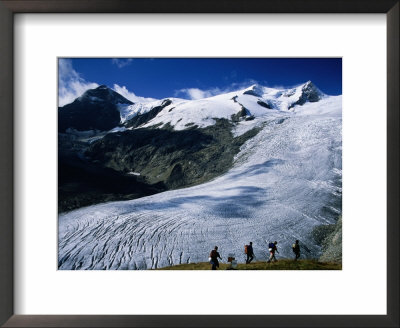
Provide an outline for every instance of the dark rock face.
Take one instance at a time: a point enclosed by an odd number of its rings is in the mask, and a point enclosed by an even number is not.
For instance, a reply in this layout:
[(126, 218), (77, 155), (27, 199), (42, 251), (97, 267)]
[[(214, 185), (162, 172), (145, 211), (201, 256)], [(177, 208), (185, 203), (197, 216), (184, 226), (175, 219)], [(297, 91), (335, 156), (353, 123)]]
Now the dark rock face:
[[(128, 128), (136, 128), (148, 122), (158, 115), (163, 109), (172, 103), (173, 102), (169, 99), (165, 99), (160, 106), (157, 106), (153, 108), (148, 112), (134, 117), (124, 123), (124, 126)], [(171, 111), (173, 108), (169, 110)]]
[(58, 179), (58, 213), (72, 210), (78, 208), (108, 201), (127, 200), (146, 196), (165, 191), (166, 187), (161, 183), (150, 185), (141, 180), (140, 177), (126, 175), (109, 168), (104, 168), (80, 160), (76, 157), (75, 161), (71, 161), (59, 163), (58, 170), (59, 174)]
[(269, 104), (263, 101), (259, 100), (258, 99), (257, 104), (268, 109), (272, 109), (273, 107)]
[(116, 134), (110, 134), (91, 144), (85, 154), (93, 162), (100, 163), (106, 167), (122, 173), (133, 172), (138, 172), (147, 184), (163, 183), (169, 189), (184, 187), (205, 182), (227, 171), (232, 165), (234, 156), (238, 153), (242, 144), (247, 140), (257, 134), (258, 130), (254, 129), (239, 137), (235, 138), (231, 133), (232, 123), (225, 119), (216, 119), (215, 125), (201, 129), (195, 127), (180, 131), (169, 129), (135, 129)]
[(246, 91), (242, 93), (245, 95), (250, 95), (258, 97), (262, 97), (261, 96), (256, 90), (252, 89), (248, 90), (246, 90)]
[(303, 86), (302, 91), (302, 95), (299, 101), (303, 102), (299, 104), (303, 104), (307, 101), (312, 102), (316, 102), (320, 100), (321, 98), (321, 94), (320, 92), (311, 81), (309, 81)]
[(323, 262), (342, 262), (342, 219), (343, 218), (339, 217), (336, 224), (316, 226), (312, 231), (312, 235), (316, 243), (321, 246), (322, 250), (322, 254), (319, 260)]
[(245, 119), (248, 114), (249, 116), (249, 111), (244, 107), (242, 106), (241, 110), (238, 113), (231, 115), (231, 120), (234, 122), (239, 122), (241, 118), (242, 119)]
[(95, 101), (97, 100), (92, 98), (98, 98), (98, 101), (105, 101), (109, 103), (117, 104), (118, 103), (123, 104), (127, 104), (129, 105), (134, 103), (124, 97), (118, 93), (112, 90), (106, 86), (102, 85), (98, 87), (97, 88), (88, 90), (79, 98), (77, 98), (83, 101)]
[(161, 183), (152, 185), (148, 184), (139, 176), (125, 174), (103, 166), (99, 163), (88, 162), (82, 154), (88, 146), (87, 142), (80, 141), (77, 136), (66, 134), (59, 134), (58, 141), (58, 211), (63, 212), (72, 210), (81, 207), (108, 201), (125, 200), (138, 198), (165, 191), (166, 187)]
[(293, 108), (296, 105), (302, 105), (308, 101), (309, 102), (316, 102), (320, 100), (322, 96), (321, 93), (310, 80), (309, 82), (308, 82), (304, 85), (302, 89), (302, 93), (298, 101), (292, 104), (289, 108)]
[(262, 87), (258, 86), (260, 85), (254, 84), (250, 89), (243, 92), (243, 95), (251, 95), (257, 97), (261, 97), (263, 92)]
[(241, 110), (235, 114), (231, 115), (231, 121), (235, 123), (236, 123), (242, 120), (247, 120), (245, 121), (253, 120), (254, 118), (254, 117), (247, 108), (237, 101), (237, 96), (234, 97), (230, 99), (234, 101), (234, 102), (241, 106)]
[(97, 88), (86, 91), (83, 95), (70, 104), (58, 108), (58, 132), (65, 132), (69, 127), (80, 131), (94, 130), (107, 131), (117, 126), (120, 122), (120, 114), (118, 108), (118, 104), (124, 104), (129, 105), (133, 104), (132, 102), (105, 86), (100, 86)]
[(184, 172), (181, 164), (177, 163), (179, 164), (174, 165), (168, 178), (167, 179), (166, 184), (172, 188), (180, 187), (180, 186), (184, 185)]

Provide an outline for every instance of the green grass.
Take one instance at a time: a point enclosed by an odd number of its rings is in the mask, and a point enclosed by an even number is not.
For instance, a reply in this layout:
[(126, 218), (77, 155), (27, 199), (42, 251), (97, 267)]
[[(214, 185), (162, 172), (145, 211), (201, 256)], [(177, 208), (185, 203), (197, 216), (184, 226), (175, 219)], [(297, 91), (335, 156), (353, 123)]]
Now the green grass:
[[(342, 263), (326, 262), (320, 262), (316, 260), (301, 260), (295, 261), (287, 259), (282, 259), (275, 262), (268, 263), (264, 262), (256, 262), (248, 264), (238, 264), (237, 270), (342, 270)], [(168, 267), (160, 268), (160, 270), (211, 270), (211, 265), (207, 262), (201, 262), (199, 263), (194, 263), (177, 265)], [(221, 263), (220, 264), (219, 270), (228, 270), (231, 264)]]

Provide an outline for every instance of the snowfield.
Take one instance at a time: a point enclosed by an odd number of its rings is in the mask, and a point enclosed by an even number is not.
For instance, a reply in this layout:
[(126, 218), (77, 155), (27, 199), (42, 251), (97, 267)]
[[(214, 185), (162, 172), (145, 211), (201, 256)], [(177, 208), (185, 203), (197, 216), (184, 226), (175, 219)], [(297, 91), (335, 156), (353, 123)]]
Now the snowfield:
[[(210, 182), (188, 188), (170, 191), (134, 200), (106, 203), (83, 208), (59, 215), (59, 269), (67, 270), (134, 269), (153, 269), (176, 264), (207, 261), (211, 249), (217, 245), (225, 262), (229, 253), (233, 253), (240, 263), (245, 261), (244, 245), (253, 242), (256, 260), (266, 260), (270, 241), (278, 241), (278, 257), (292, 257), (291, 244), (299, 238), (303, 257), (318, 257), (321, 251), (310, 234), (315, 225), (334, 223), (341, 210), (342, 142), (342, 96), (324, 96), (319, 102), (308, 102), (289, 111), (286, 97), (286, 110), (267, 109), (246, 103), (251, 95), (243, 95), (236, 99), (252, 112), (258, 110), (255, 120), (239, 122), (234, 132), (238, 135), (255, 126), (263, 126), (262, 130), (242, 146), (231, 170)], [(185, 115), (182, 122), (173, 121), (179, 116), (172, 116), (173, 112), (189, 110), (185, 101), (165, 108), (149, 125), (170, 121), (180, 130), (194, 115)], [(232, 95), (228, 94), (215, 99), (216, 108), (205, 107), (197, 113), (205, 125), (210, 124), (210, 112), (222, 107), (221, 103), (229, 101), (222, 115), (229, 116), (239, 110), (238, 104), (231, 99)], [(269, 101), (283, 102), (283, 98), (271, 89)], [(200, 107), (205, 100), (199, 100)]]
[[(286, 90), (274, 89), (261, 86), (256, 84), (245, 89), (202, 99), (187, 101), (177, 98), (168, 98), (173, 102), (169, 106), (165, 107), (156, 117), (142, 127), (149, 127), (160, 124), (164, 126), (168, 124), (174, 127), (175, 130), (181, 130), (185, 129), (190, 125), (196, 125), (201, 128), (215, 124), (215, 117), (229, 119), (243, 108), (246, 109), (248, 116), (259, 117), (267, 115), (273, 115), (277, 111), (293, 111), (294, 107), (290, 108), (299, 100), (305, 89), (310, 88), (314, 94), (323, 99), (327, 97), (309, 81), (295, 88)], [(150, 110), (155, 103), (141, 107), (141, 114)], [(270, 107), (269, 109), (263, 106), (257, 102), (261, 102)], [(133, 105), (134, 109), (139, 105)], [(130, 118), (134, 115), (130, 113)]]

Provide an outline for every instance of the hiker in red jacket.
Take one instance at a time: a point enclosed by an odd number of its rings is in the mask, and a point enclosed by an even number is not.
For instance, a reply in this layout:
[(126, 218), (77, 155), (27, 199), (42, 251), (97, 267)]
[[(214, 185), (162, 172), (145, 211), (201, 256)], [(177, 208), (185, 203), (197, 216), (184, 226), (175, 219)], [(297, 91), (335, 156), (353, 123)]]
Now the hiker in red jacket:
[(273, 242), (275, 243), (270, 243), (269, 246), (269, 250), (270, 254), (269, 261), (268, 259), (267, 263), (270, 263), (272, 260), (277, 261), (276, 257), (275, 256), (275, 252), (279, 253), (277, 249), (277, 241)]
[(222, 260), (218, 251), (217, 252), (218, 248), (219, 247), (215, 246), (214, 250), (211, 251), (210, 256), (211, 259), (210, 262), (212, 265), (212, 270), (216, 270), (218, 266), (219, 268), (219, 263), (218, 258)]

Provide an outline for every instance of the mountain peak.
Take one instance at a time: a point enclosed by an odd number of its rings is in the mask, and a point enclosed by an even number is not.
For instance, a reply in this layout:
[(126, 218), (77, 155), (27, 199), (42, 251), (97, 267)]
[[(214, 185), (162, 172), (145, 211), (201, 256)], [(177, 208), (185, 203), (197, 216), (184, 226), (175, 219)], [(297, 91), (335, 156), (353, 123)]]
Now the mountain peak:
[(104, 85), (100, 85), (99, 87), (85, 91), (81, 96), (77, 98), (71, 103), (59, 108), (59, 131), (63, 132), (70, 128), (80, 131), (96, 130), (105, 131), (112, 129), (120, 123), (120, 111), (122, 107), (133, 105), (132, 102), (113, 90)]
[(263, 89), (260, 85), (256, 84), (254, 84), (249, 87), (242, 93), (245, 95), (252, 95), (257, 97), (261, 97), (263, 93)]
[(309, 90), (314, 89), (319, 91), (319, 90), (311, 80), (308, 81), (302, 85), (302, 90)]
[(288, 97), (293, 96), (296, 94), (300, 94), (297, 96), (298, 100), (292, 103), (288, 108), (288, 109), (292, 108), (296, 105), (302, 105), (306, 103), (307, 102), (316, 102), (323, 98), (325, 96), (324, 95), (310, 80), (296, 88), (291, 90), (287, 95)]
[(81, 97), (77, 98), (78, 101), (89, 102), (108, 102), (115, 105), (118, 104), (125, 104), (130, 105), (134, 103), (132, 102), (113, 90), (109, 88), (105, 85), (100, 85), (99, 87), (85, 91)]
[[(322, 92), (309, 80), (302, 86), (302, 92), (307, 94), (308, 96), (309, 97), (314, 98), (316, 102), (317, 101), (325, 94)], [(310, 101), (312, 101), (311, 99)]]

